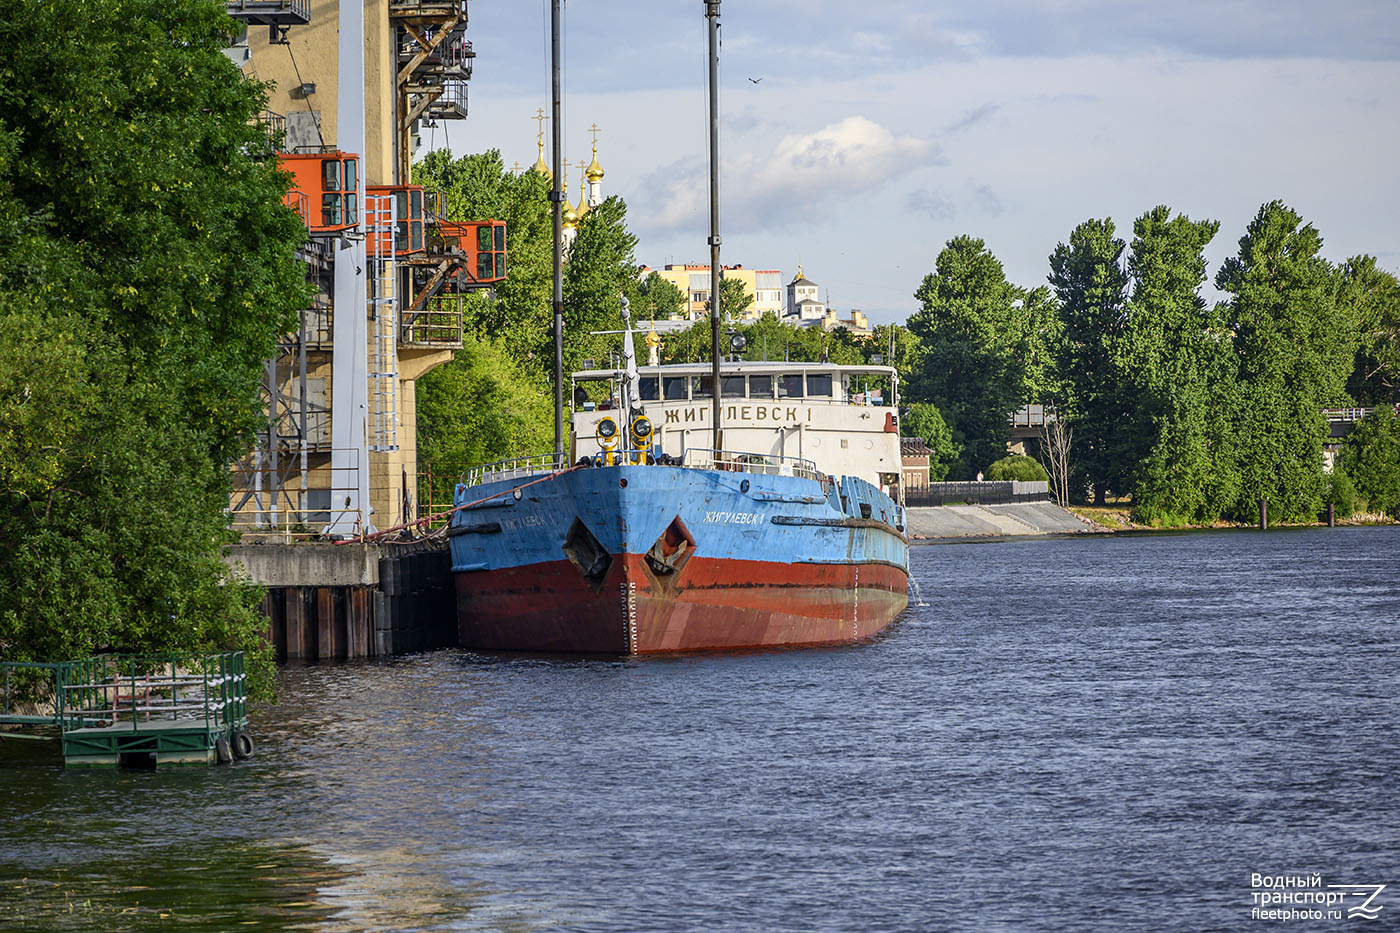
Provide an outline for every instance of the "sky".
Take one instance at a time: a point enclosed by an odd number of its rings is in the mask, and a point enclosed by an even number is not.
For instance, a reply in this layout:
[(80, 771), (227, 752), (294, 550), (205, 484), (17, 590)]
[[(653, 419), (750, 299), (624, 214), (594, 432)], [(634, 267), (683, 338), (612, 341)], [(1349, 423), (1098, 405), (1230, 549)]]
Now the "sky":
[[(1222, 227), (1206, 252), (1212, 278), (1263, 203), (1281, 199), (1321, 232), (1330, 261), (1365, 253), (1400, 274), (1400, 7), (1391, 0), (992, 0), (976, 4), (946, 0), (729, 0), (721, 2), (720, 109), (722, 263), (782, 271), (785, 283), (801, 268), (842, 315), (859, 308), (875, 323), (903, 322), (919, 306), (913, 294), (948, 240), (964, 233), (984, 240), (1014, 283), (1028, 288), (1046, 283), (1049, 254), (1085, 219), (1109, 217), (1127, 242), (1135, 219), (1158, 204)], [(624, 198), (639, 264), (708, 263), (706, 29), (703, 0), (564, 0), (564, 159), (588, 162), (594, 122), (605, 194)], [(550, 110), (548, 0), (474, 0), (468, 34), (476, 52), (467, 119), (423, 130), (426, 145), (462, 154), (498, 148), (508, 166), (536, 162), (536, 109)], [(567, 172), (572, 201), (578, 200), (579, 168)]]

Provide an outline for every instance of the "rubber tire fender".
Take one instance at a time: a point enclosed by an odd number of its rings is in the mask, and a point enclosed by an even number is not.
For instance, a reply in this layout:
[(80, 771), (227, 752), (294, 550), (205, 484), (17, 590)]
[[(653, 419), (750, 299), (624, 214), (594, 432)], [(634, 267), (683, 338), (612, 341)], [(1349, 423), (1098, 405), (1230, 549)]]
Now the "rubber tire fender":
[(216, 740), (215, 746), (216, 758), (217, 763), (222, 764), (226, 764), (232, 761), (232, 753), (229, 739), (223, 735), (219, 735)]
[(244, 730), (235, 730), (232, 735), (231, 747), (234, 757), (240, 760), (245, 760), (253, 756), (254, 750), (254, 743), (251, 737)]

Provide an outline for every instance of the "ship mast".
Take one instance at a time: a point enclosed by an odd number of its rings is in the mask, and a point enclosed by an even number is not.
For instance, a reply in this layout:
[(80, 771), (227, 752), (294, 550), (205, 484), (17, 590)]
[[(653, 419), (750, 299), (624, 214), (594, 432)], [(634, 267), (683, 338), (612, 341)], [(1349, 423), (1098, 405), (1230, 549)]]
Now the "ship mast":
[(565, 197), (562, 188), (561, 95), (561, 0), (551, 0), (552, 142), (552, 189), (548, 197), (552, 203), (553, 249), (553, 295), (552, 299), (554, 347), (554, 405), (555, 461), (557, 467), (562, 466), (564, 450), (563, 413), (563, 307), (562, 282), (562, 205)]
[(721, 404), (721, 364), (720, 331), (721, 302), (719, 208), (718, 96), (717, 70), (719, 15), (720, 0), (704, 0), (708, 25), (709, 139), (710, 195), (710, 233), (709, 237), (711, 274), (710, 304), (712, 336), (712, 417), (714, 457), (717, 462), (722, 452), (722, 434), (720, 422)]

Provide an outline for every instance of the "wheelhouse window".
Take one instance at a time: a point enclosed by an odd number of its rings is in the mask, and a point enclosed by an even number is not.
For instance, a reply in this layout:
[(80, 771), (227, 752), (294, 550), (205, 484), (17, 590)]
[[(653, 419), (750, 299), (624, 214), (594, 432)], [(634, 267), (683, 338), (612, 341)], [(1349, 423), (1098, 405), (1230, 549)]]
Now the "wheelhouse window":
[(692, 377), (691, 388), (691, 398), (713, 398), (713, 375), (698, 375)]
[(773, 394), (773, 377), (770, 375), (755, 375), (749, 377), (749, 397), (756, 398), (772, 398)]
[(722, 393), (722, 398), (741, 398), (745, 397), (745, 377), (741, 375), (726, 375), (721, 377)]
[(804, 397), (803, 382), (803, 374), (786, 374), (778, 377), (778, 398), (799, 398)]
[(687, 377), (681, 376), (673, 376), (663, 378), (662, 385), (665, 401), (684, 400), (688, 398), (687, 389)]
[(831, 374), (814, 374), (808, 373), (806, 379), (807, 395), (813, 397), (830, 397), (832, 393), (833, 382)]
[(639, 387), (639, 393), (641, 400), (648, 401), (654, 401), (659, 399), (659, 382), (658, 377), (652, 376), (650, 377), (641, 377)]

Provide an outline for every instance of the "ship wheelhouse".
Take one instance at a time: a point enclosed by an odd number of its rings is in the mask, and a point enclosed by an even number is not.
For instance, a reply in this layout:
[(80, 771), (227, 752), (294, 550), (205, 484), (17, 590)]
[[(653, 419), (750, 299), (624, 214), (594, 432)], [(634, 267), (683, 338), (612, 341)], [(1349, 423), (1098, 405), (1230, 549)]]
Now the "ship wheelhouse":
[[(897, 500), (902, 471), (897, 405), (897, 375), (891, 367), (810, 362), (727, 362), (721, 367), (720, 412), (723, 448), (738, 455), (811, 461), (823, 474), (860, 476)], [(638, 367), (640, 406), (654, 428), (651, 452), (681, 459), (690, 451), (709, 450), (713, 443), (712, 421), (714, 405), (712, 366), (707, 363)], [(572, 378), (574, 456), (596, 452), (600, 446), (598, 423), (617, 413), (621, 373), (615, 369), (576, 372)]]

